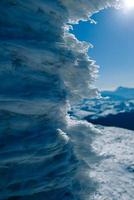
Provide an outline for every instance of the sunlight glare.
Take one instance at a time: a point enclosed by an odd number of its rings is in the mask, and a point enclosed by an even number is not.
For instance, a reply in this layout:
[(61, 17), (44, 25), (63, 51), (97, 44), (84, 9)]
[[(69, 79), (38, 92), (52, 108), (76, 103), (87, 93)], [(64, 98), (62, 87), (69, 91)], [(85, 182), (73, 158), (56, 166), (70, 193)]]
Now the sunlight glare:
[(134, 0), (123, 0), (124, 8), (130, 10), (134, 9)]

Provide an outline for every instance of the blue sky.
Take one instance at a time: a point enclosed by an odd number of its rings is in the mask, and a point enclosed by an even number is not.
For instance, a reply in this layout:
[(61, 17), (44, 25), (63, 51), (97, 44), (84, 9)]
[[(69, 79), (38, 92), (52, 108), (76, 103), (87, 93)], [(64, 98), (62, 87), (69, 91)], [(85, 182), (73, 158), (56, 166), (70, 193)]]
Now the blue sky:
[(129, 13), (123, 11), (123, 10), (108, 9), (102, 11), (98, 13), (91, 17), (97, 21), (97, 25), (86, 22), (80, 22), (80, 24), (74, 26), (73, 32), (79, 40), (87, 41), (93, 44), (94, 48), (89, 50), (89, 54), (91, 58), (95, 59), (100, 68), (99, 80), (95, 83), (99, 89), (113, 89), (119, 86), (134, 87), (134, 10)]

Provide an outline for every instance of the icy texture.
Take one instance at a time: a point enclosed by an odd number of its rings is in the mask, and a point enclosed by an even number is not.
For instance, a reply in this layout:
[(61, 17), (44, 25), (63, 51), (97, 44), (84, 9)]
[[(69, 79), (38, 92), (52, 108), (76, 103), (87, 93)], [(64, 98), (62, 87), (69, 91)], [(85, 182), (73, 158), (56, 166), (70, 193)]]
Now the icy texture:
[[(89, 60), (87, 53), (89, 45), (84, 42), (80, 42), (69, 32), (67, 22), (74, 23), (80, 20), (86, 20), (95, 12), (106, 7), (114, 4), (116, 0), (55, 0), (0, 0), (0, 7), (0, 78), (1, 82), (0, 87), (0, 184), (0, 199), (18, 200), (58, 200), (89, 199), (89, 195), (94, 189), (92, 182), (88, 185), (89, 175), (87, 176), (89, 168), (89, 164), (95, 160), (95, 154), (92, 155), (90, 146), (95, 130), (91, 125), (80, 122), (70, 122), (67, 117), (67, 112), (68, 106), (81, 98), (93, 96), (97, 93), (96, 89), (92, 89), (91, 85), (94, 80), (98, 70), (93, 61)], [(88, 138), (82, 142), (84, 135)], [(74, 135), (78, 138), (73, 139)]]
[(93, 200), (130, 200), (134, 199), (134, 131), (124, 130), (126, 129), (112, 128), (101, 128), (102, 133), (98, 135), (98, 136), (94, 142), (93, 141), (92, 148), (93, 146), (95, 152), (101, 156), (102, 158), (99, 163), (94, 166), (93, 170), (90, 174), (91, 177), (93, 177), (98, 180), (98, 184), (99, 186), (96, 193), (93, 198)]

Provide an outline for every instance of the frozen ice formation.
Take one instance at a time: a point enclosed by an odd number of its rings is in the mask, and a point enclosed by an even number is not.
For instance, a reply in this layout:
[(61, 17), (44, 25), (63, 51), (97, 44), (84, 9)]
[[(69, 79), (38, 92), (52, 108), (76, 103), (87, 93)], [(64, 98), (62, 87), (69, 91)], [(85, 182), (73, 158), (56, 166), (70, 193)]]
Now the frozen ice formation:
[(80, 142), (76, 142), (72, 135), (78, 133), (80, 139), (85, 133), (85, 137), (89, 138), (88, 146), (85, 150), (91, 154), (90, 141), (95, 131), (90, 124), (86, 124), (78, 122), (70, 122), (67, 116), (67, 108), (83, 97), (89, 97), (97, 94), (97, 90), (92, 87), (92, 83), (96, 76), (98, 69), (94, 62), (90, 60), (87, 53), (89, 46), (87, 43), (78, 41), (75, 36), (69, 33), (70, 24), (76, 23), (80, 20), (88, 20), (92, 14), (102, 9), (116, 4), (116, 0), (37, 0), (0, 0), (0, 78), (1, 82), (0, 87), (0, 199), (16, 200), (59, 200), (86, 199), (94, 187), (90, 180), (89, 188), (84, 186), (87, 181), (88, 177), (84, 169), (88, 169), (89, 165), (84, 157), (83, 153), (79, 153), (79, 148)]

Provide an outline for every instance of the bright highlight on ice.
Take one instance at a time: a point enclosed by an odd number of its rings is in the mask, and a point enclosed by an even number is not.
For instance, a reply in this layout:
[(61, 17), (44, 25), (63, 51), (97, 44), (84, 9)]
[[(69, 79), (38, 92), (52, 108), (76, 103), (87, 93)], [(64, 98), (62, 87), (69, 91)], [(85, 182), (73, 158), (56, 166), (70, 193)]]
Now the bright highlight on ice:
[(134, 9), (134, 0), (123, 0), (124, 8), (130, 10)]

